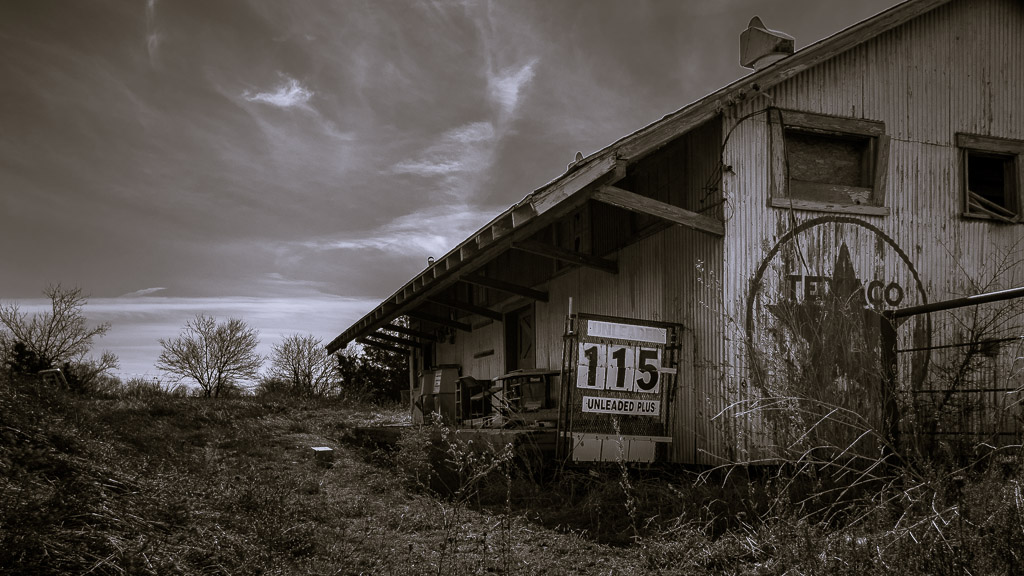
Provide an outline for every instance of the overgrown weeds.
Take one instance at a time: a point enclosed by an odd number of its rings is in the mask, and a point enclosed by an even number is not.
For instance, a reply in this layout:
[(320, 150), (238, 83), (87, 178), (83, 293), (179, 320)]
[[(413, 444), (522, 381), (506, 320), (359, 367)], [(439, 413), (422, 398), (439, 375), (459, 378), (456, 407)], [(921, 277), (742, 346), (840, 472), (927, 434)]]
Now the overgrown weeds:
[[(1019, 448), (1004, 448), (977, 457), (970, 467), (936, 464), (869, 468), (879, 482), (858, 481), (853, 462), (811, 463), (812, 450), (803, 465), (729, 466), (707, 471), (632, 466), (620, 461), (601, 466), (568, 467), (557, 477), (519, 469), (505, 442), (484, 443), (443, 427), (410, 428), (395, 454), (368, 464), (338, 440), (353, 427), (385, 421), (370, 408), (314, 401), (215, 400), (162, 396), (89, 399), (20, 382), (0, 385), (0, 572), (23, 574), (272, 574), (689, 574), (874, 573), (898, 570), (906, 574), (1017, 573), (1024, 564), (1024, 481)], [(333, 467), (314, 465), (309, 447), (327, 445), (338, 451)]]

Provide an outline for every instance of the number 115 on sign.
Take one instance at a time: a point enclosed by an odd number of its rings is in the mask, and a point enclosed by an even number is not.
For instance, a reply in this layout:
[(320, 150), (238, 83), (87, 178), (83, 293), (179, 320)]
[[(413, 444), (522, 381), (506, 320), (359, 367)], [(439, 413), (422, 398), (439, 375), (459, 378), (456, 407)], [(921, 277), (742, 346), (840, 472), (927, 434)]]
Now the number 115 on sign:
[(578, 356), (576, 384), (578, 388), (632, 392), (659, 393), (662, 351), (659, 347), (650, 347), (580, 342), (578, 349)]

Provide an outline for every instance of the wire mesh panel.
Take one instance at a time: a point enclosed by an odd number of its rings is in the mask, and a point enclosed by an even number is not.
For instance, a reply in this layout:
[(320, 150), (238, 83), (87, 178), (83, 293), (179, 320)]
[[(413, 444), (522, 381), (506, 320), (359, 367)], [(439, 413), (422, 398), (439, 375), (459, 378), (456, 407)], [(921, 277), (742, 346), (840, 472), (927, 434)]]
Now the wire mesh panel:
[(572, 455), (574, 460), (603, 460), (654, 461), (656, 444), (668, 442), (669, 399), (675, 384), (675, 361), (677, 329), (674, 325), (627, 319), (580, 315), (569, 319), (563, 359), (563, 384), (561, 422), (563, 455)]
[(1016, 297), (977, 304), (965, 299), (942, 302), (945, 308), (931, 312), (934, 335), (929, 346), (930, 360), (920, 378), (908, 378), (914, 368), (907, 368), (905, 357), (919, 352), (922, 348), (901, 346), (895, 350), (900, 359), (901, 432), (906, 441), (913, 442), (922, 453), (963, 460), (993, 448), (1018, 445), (1024, 437), (1024, 338), (1021, 334), (1024, 323), (1024, 298)]

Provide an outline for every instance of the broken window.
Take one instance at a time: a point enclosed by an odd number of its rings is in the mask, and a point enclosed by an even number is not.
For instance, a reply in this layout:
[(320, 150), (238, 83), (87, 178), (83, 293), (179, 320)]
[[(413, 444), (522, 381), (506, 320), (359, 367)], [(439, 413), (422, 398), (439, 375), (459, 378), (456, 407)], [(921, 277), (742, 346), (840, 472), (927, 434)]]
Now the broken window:
[(1022, 181), (1020, 156), (1024, 153), (1024, 142), (964, 134), (956, 134), (957, 144), (961, 154), (963, 213), (965, 217), (985, 219), (1015, 224), (1021, 220), (1020, 186)]
[(835, 117), (791, 111), (780, 111), (772, 115), (771, 137), (773, 164), (771, 206), (793, 209), (883, 215), (889, 213), (884, 204), (884, 194), (888, 145), (883, 123), (867, 120)]

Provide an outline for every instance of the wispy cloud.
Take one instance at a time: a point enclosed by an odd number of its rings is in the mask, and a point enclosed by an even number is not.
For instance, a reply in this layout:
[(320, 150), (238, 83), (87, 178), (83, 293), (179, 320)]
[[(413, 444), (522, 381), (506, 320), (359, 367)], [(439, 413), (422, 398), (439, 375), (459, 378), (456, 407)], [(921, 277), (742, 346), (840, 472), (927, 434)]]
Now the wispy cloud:
[(460, 160), (439, 160), (435, 161), (423, 160), (415, 161), (403, 161), (396, 164), (392, 167), (392, 173), (399, 174), (412, 174), (422, 176), (434, 176), (450, 174), (454, 172), (458, 172), (464, 170), (464, 163)]
[(286, 81), (276, 87), (275, 91), (253, 93), (249, 91), (244, 91), (243, 96), (247, 101), (262, 103), (281, 108), (288, 108), (306, 105), (309, 100), (313, 96), (313, 92), (300, 84), (296, 79), (292, 78), (286, 77)]
[(520, 67), (510, 67), (488, 76), (488, 87), (491, 98), (498, 104), (503, 117), (508, 118), (514, 117), (523, 90), (533, 78), (537, 60), (535, 59)]
[(392, 165), (390, 172), (396, 174), (410, 174), (427, 177), (446, 176), (461, 172), (480, 172), (490, 167), (487, 159), (496, 135), (493, 124), (489, 122), (474, 122), (449, 130), (440, 136), (437, 141), (426, 149), (420, 158), (413, 160), (405, 160)]
[(124, 298), (128, 298), (145, 296), (153, 294), (167, 289), (164, 287), (152, 287), (138, 290), (130, 293), (125, 294), (120, 297)]
[(379, 228), (361, 233), (318, 239), (302, 243), (303, 247), (320, 251), (329, 250), (363, 250), (370, 249), (402, 255), (419, 253), (435, 257), (443, 255), (490, 220), (495, 214), (492, 208), (483, 209), (466, 206), (459, 207), (447, 206), (431, 206), (422, 211), (401, 216)]
[(444, 135), (443, 139), (456, 143), (469, 144), (490, 141), (495, 137), (495, 132), (493, 124), (489, 122), (475, 122), (449, 131)]
[(161, 41), (161, 37), (156, 29), (155, 18), (156, 0), (147, 0), (146, 9), (146, 35), (147, 49), (151, 65), (155, 65), (157, 61), (159, 48)]

